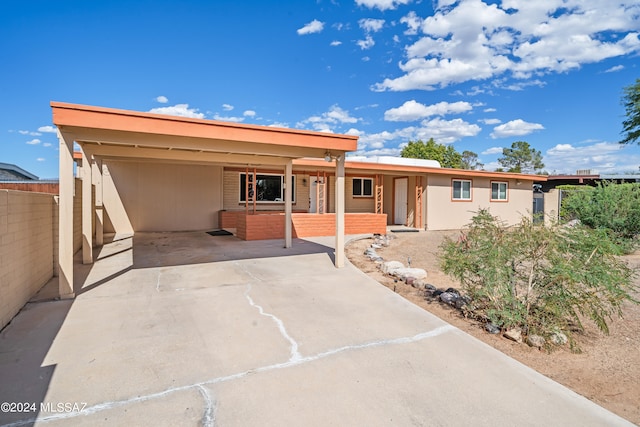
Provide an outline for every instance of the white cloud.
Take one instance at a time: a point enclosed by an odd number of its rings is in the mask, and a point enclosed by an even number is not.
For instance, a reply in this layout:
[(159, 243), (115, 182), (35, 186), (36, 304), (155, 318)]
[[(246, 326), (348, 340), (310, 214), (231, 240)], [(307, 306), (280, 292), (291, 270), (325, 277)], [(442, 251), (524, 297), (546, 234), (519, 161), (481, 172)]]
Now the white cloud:
[(335, 40), (330, 43), (330, 46), (338, 46), (342, 44), (342, 42), (340, 41)]
[(616, 65), (618, 66), (614, 66), (604, 71), (606, 73), (608, 73), (620, 71), (624, 69), (625, 67), (622, 65)]
[(314, 20), (308, 23), (302, 27), (297, 30), (297, 34), (300, 35), (305, 35), (309, 34), (318, 33), (322, 31), (324, 27), (324, 23), (315, 19)]
[(26, 142), (26, 144), (31, 145), (37, 145), (41, 143), (41, 140), (36, 138)]
[(471, 104), (462, 101), (453, 103), (443, 102), (426, 106), (414, 100), (410, 100), (405, 102), (401, 107), (389, 109), (383, 114), (386, 121), (411, 121), (421, 119), (432, 116), (441, 116), (454, 113), (460, 113), (472, 110)]
[(370, 9), (376, 8), (382, 11), (391, 9), (395, 9), (399, 5), (404, 5), (410, 3), (411, 0), (355, 0), (356, 4), (360, 6), (364, 6)]
[(350, 116), (348, 111), (344, 110), (337, 105), (332, 105), (328, 111), (316, 116), (312, 116), (296, 125), (303, 128), (310, 125), (312, 129), (323, 132), (327, 132), (334, 133), (333, 129), (338, 125), (349, 123), (357, 123), (360, 119)]
[(36, 136), (40, 136), (43, 135), (39, 132), (30, 131), (24, 130), (20, 130), (17, 132), (23, 135)]
[(495, 108), (487, 108), (482, 111), (486, 112), (495, 112), (498, 110)]
[(365, 18), (358, 21), (359, 26), (368, 33), (371, 32), (376, 32), (380, 31), (383, 27), (385, 23), (385, 19), (379, 19)]
[(256, 112), (252, 110), (247, 110), (243, 112), (243, 116), (248, 117), (254, 117), (256, 116)]
[(42, 157), (40, 157), (36, 159), (38, 162), (44, 162), (46, 159)]
[[(375, 91), (431, 90), (461, 82), (494, 79), (526, 80), (550, 73), (561, 73), (580, 68), (582, 65), (640, 52), (640, 40), (637, 23), (640, 12), (640, 4), (636, 1), (576, 0), (504, 0), (500, 3), (477, 0), (459, 1), (441, 0), (436, 7), (435, 13), (423, 19), (411, 13), (400, 20), (407, 25), (409, 34), (421, 33), (421, 38), (405, 48), (406, 60), (398, 65), (403, 74), (396, 78), (388, 78), (372, 87)], [(539, 79), (528, 83), (515, 83), (499, 81), (501, 87), (513, 90), (522, 90), (523, 86), (544, 84)]]
[(48, 125), (46, 126), (42, 126), (38, 128), (39, 133), (40, 132), (47, 133), (52, 133), (56, 134), (57, 132), (57, 128), (53, 126)]
[(242, 122), (244, 119), (244, 117), (226, 116), (222, 116), (216, 113), (213, 117), (215, 120), (231, 122)]
[(636, 171), (640, 162), (640, 155), (633, 154), (633, 147), (622, 145), (616, 142), (596, 142), (589, 145), (558, 144), (552, 148), (546, 151), (543, 160), (545, 164), (545, 169), (553, 173), (562, 174), (574, 174), (577, 170), (584, 169), (589, 169), (594, 173), (620, 173), (628, 170), (632, 170)]
[(164, 103), (162, 104), (168, 103), (168, 98), (162, 95), (155, 98), (155, 100), (159, 103)]
[(527, 135), (535, 131), (544, 129), (543, 125), (536, 123), (530, 123), (526, 122), (521, 119), (516, 119), (495, 127), (491, 135), (492, 139), (507, 137), (520, 136)]
[(234, 109), (234, 106), (233, 106), (229, 104), (223, 104), (222, 106), (223, 110), (228, 111), (230, 111)]
[[(461, 119), (456, 119), (448, 121), (438, 118), (430, 120), (425, 120), (421, 122), (420, 126), (412, 126), (394, 130), (371, 134), (361, 133), (359, 140), (358, 155), (381, 155), (379, 151), (372, 152), (371, 150), (392, 150), (397, 156), (403, 146), (409, 141), (421, 140), (426, 141), (432, 137), (436, 142), (443, 144), (448, 144), (453, 143), (465, 137), (475, 136), (482, 130), (479, 126), (465, 122)], [(390, 148), (386, 145), (392, 145), (399, 148)]]
[(173, 106), (154, 108), (148, 111), (152, 113), (185, 117), (190, 118), (199, 118), (201, 119), (205, 117), (204, 113), (200, 113), (197, 108), (189, 108), (189, 104), (177, 104)]
[(501, 147), (492, 147), (488, 149), (481, 152), (482, 155), (503, 154), (503, 148)]
[(499, 124), (502, 122), (501, 120), (496, 118), (491, 118), (493, 119), (484, 119), (478, 120), (481, 122), (487, 125), (492, 125)]
[(418, 17), (414, 11), (411, 11), (405, 16), (400, 19), (400, 23), (407, 25), (407, 30), (403, 33), (406, 35), (417, 35), (420, 28), (422, 26), (423, 20), (422, 18)]
[(366, 50), (369, 49), (375, 45), (375, 41), (373, 39), (370, 35), (366, 35), (365, 40), (359, 40), (358, 39), (357, 44), (362, 50)]
[(53, 145), (50, 143), (46, 142), (42, 144), (44, 148), (45, 147), (50, 147)]

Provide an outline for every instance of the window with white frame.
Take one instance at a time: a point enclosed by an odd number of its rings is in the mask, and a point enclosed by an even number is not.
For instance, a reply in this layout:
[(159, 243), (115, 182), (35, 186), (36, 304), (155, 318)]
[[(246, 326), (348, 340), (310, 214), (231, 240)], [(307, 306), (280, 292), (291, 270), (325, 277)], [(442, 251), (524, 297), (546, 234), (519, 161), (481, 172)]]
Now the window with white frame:
[(373, 197), (373, 178), (353, 178), (353, 182), (352, 187), (354, 197)]
[(452, 180), (452, 200), (460, 200), (471, 201), (471, 188), (472, 180)]
[(491, 182), (491, 201), (508, 201), (508, 182)]
[[(249, 200), (252, 201), (254, 196), (257, 203), (284, 203), (286, 195), (285, 184), (285, 179), (284, 175), (276, 174), (255, 174), (255, 183), (253, 182), (254, 176), (251, 172), (248, 176), (250, 178), (247, 186), (247, 174), (240, 172), (240, 184), (239, 195), (240, 202), (246, 202), (246, 197), (247, 187), (249, 191)], [(295, 175), (292, 178), (291, 201), (295, 203)]]

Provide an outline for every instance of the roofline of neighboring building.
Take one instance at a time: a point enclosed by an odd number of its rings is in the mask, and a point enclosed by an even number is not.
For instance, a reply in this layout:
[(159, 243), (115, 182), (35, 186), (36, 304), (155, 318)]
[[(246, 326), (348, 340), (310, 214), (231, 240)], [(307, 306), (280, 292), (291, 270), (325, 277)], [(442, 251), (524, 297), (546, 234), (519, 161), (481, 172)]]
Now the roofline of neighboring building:
[(4, 163), (0, 163), (0, 167), (1, 169), (10, 170), (18, 173), (32, 180), (39, 180), (38, 176), (35, 175), (30, 173), (16, 165), (12, 164)]
[(53, 111), (53, 123), (60, 129), (70, 128), (73, 134), (73, 128), (88, 128), (187, 137), (246, 141), (276, 145), (309, 147), (340, 151), (356, 151), (358, 136), (277, 127), (202, 119), (100, 107), (51, 101), (50, 105)]

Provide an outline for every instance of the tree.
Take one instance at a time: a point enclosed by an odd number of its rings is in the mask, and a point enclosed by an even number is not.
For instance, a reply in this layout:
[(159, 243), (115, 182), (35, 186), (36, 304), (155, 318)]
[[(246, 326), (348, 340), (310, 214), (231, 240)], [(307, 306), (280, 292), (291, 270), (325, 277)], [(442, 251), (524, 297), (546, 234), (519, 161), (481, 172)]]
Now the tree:
[(426, 143), (421, 140), (415, 141), (409, 141), (408, 145), (403, 148), (401, 152), (401, 157), (434, 160), (438, 161), (442, 167), (449, 168), (462, 168), (462, 155), (455, 150), (451, 145), (447, 146), (435, 142), (433, 138), (430, 138)]
[(624, 93), (622, 100), (625, 110), (626, 120), (623, 121), (623, 132), (625, 133), (624, 138), (619, 142), (623, 144), (636, 143), (640, 143), (640, 79), (636, 79), (635, 84), (628, 86), (623, 89)]
[(542, 155), (540, 151), (533, 148), (526, 142), (522, 141), (517, 141), (511, 144), (511, 148), (503, 148), (503, 155), (497, 160), (508, 172), (525, 173), (530, 173), (535, 172), (544, 168), (544, 164), (542, 161)]
[(471, 170), (482, 169), (484, 164), (479, 162), (478, 155), (474, 152), (465, 149), (462, 153), (462, 168)]

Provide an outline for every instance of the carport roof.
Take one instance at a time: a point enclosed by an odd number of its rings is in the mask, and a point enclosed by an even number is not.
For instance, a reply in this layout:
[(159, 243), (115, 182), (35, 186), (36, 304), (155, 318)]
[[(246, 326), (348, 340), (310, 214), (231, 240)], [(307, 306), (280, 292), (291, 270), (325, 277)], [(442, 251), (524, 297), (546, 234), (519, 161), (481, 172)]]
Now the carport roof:
[(327, 133), (190, 118), (58, 102), (52, 101), (53, 122), (62, 132), (72, 136), (76, 142), (102, 146), (132, 147), (146, 149), (176, 150), (232, 154), (254, 154), (295, 158), (308, 156), (315, 157), (324, 157), (326, 151), (337, 154), (357, 150), (357, 136)]

